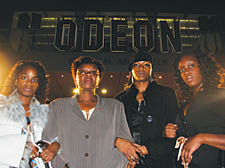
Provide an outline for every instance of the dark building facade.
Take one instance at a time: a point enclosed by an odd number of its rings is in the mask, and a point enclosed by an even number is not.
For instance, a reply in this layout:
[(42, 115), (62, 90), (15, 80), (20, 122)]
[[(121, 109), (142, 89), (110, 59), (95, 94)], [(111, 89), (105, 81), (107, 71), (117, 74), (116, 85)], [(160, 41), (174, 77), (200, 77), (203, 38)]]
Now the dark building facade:
[(19, 11), (14, 13), (10, 30), (9, 39), (9, 43), (14, 54), (12, 62), (21, 59), (37, 59), (42, 61), (51, 74), (51, 79), (54, 86), (51, 87), (51, 98), (66, 96), (70, 96), (73, 85), (70, 73), (70, 66), (71, 60), (76, 57), (82, 55), (92, 56), (103, 61), (106, 68), (106, 72), (99, 90), (105, 87), (108, 91), (108, 97), (113, 97), (117, 92), (121, 91), (127, 78), (127, 67), (134, 53), (141, 50), (150, 52), (153, 56), (153, 63), (155, 74), (155, 79), (160, 83), (173, 87), (172, 71), (171, 66), (173, 60), (178, 54), (183, 52), (192, 48), (197, 48), (210, 55), (214, 55), (221, 63), (225, 62), (224, 56), (225, 30), (225, 18), (221, 16), (196, 14), (188, 15), (181, 13), (161, 13), (137, 12), (117, 12), (95, 11), (28, 11)]

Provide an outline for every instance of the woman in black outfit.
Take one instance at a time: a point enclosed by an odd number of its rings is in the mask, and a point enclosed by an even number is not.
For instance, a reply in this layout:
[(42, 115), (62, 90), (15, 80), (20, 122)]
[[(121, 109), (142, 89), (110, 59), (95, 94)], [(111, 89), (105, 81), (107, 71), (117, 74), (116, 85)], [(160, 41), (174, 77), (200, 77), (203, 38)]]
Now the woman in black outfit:
[(182, 55), (176, 60), (174, 65), (175, 75), (175, 79), (180, 89), (181, 97), (181, 103), (182, 105), (177, 120), (176, 124), (169, 123), (165, 128), (165, 136), (171, 138), (182, 136), (187, 138), (181, 153), (181, 157), (182, 163), (185, 167), (189, 166), (189, 168), (214, 168), (218, 167), (222, 160), (222, 152), (218, 149), (225, 149), (225, 90), (221, 88), (218, 88), (220, 81), (219, 69), (215, 62), (211, 58), (204, 54), (197, 52), (189, 52)]
[(173, 159), (172, 152), (174, 144), (173, 143), (173, 139), (168, 139), (163, 137), (162, 134), (164, 128), (166, 124), (170, 122), (174, 122), (177, 114), (178, 110), (177, 100), (174, 92), (171, 88), (163, 86), (158, 85), (152, 78), (152, 57), (148, 53), (140, 52), (135, 55), (135, 58), (129, 66), (129, 71), (130, 77), (126, 88), (124, 92), (120, 93), (116, 98), (124, 103), (126, 115), (128, 123), (130, 129), (135, 143), (139, 144), (138, 148), (142, 151), (143, 157), (137, 164), (134, 168), (173, 168)]

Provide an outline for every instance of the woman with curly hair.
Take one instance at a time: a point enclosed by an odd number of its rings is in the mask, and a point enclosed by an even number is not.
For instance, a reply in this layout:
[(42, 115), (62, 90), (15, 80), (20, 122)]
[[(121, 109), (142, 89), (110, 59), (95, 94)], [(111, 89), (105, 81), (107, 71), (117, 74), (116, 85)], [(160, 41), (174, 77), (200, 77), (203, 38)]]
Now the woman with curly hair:
[(185, 167), (189, 166), (191, 168), (214, 168), (219, 167), (222, 160), (222, 150), (225, 150), (225, 90), (217, 87), (220, 83), (219, 67), (213, 59), (202, 53), (193, 51), (183, 54), (175, 60), (174, 66), (175, 80), (180, 90), (181, 98), (180, 102), (181, 102), (180, 114), (178, 116), (176, 124), (170, 123), (165, 127), (165, 136), (169, 138), (174, 138), (178, 136), (183, 136), (177, 139), (177, 145), (181, 145), (179, 154), (181, 157), (182, 163)]
[(55, 155), (59, 147), (56, 141), (53, 143), (39, 155), (36, 147), (31, 143), (35, 143), (41, 140), (42, 131), (45, 126), (47, 122), (49, 108), (45, 103), (47, 97), (48, 91), (48, 83), (49, 85), (48, 75), (45, 68), (39, 61), (26, 60), (24, 61), (19, 61), (14, 65), (9, 74), (5, 82), (1, 91), (0, 100), (0, 161), (0, 168), (8, 167), (15, 167), (26, 168), (31, 166), (29, 162), (31, 157), (34, 158), (38, 156), (42, 158), (46, 162), (50, 161)]

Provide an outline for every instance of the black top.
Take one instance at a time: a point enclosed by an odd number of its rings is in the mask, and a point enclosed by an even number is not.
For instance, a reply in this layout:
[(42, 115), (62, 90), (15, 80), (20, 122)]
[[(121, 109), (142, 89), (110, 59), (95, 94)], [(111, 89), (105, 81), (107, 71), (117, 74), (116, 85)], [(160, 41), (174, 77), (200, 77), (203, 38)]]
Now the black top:
[[(146, 158), (151, 168), (162, 168), (164, 163), (167, 168), (170, 168), (169, 163), (164, 160), (171, 162), (172, 153), (174, 146), (174, 141), (171, 139), (163, 138), (162, 132), (166, 124), (170, 122), (174, 123), (178, 112), (178, 106), (176, 97), (174, 92), (172, 88), (167, 87), (158, 85), (155, 81), (149, 84), (149, 85), (143, 95), (145, 102), (144, 110), (142, 118), (142, 121), (140, 125), (140, 144), (146, 146), (149, 154)], [(131, 88), (119, 94), (116, 98), (124, 103), (126, 115), (129, 127), (131, 131), (132, 135), (133, 135), (135, 128), (134, 124), (132, 124), (134, 120), (136, 114), (138, 114), (138, 108), (139, 104), (136, 98), (138, 91), (134, 84)]]
[[(215, 89), (211, 91), (205, 91), (201, 92), (193, 99), (192, 103), (188, 109), (186, 117), (183, 113), (183, 110), (181, 110), (177, 119), (177, 123), (179, 127), (178, 134), (187, 137), (191, 137), (199, 133), (225, 134), (225, 89)], [(191, 164), (190, 165), (191, 168), (216, 168), (218, 163), (218, 149), (207, 145), (201, 145), (199, 149), (194, 152)]]

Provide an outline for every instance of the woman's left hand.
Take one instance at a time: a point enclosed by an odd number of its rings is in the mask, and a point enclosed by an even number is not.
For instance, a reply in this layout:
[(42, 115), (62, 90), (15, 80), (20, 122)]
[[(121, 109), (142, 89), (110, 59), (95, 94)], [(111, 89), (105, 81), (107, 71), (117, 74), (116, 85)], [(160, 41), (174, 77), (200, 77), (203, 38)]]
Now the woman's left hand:
[(202, 138), (200, 134), (198, 134), (190, 138), (188, 138), (187, 142), (184, 144), (181, 154), (182, 163), (185, 164), (185, 163), (188, 164), (191, 162), (192, 158), (192, 154), (201, 146), (202, 142)]
[(140, 154), (141, 156), (149, 154), (147, 149), (146, 146), (142, 145), (142, 146), (135, 143), (132, 144), (137, 147), (141, 152)]

